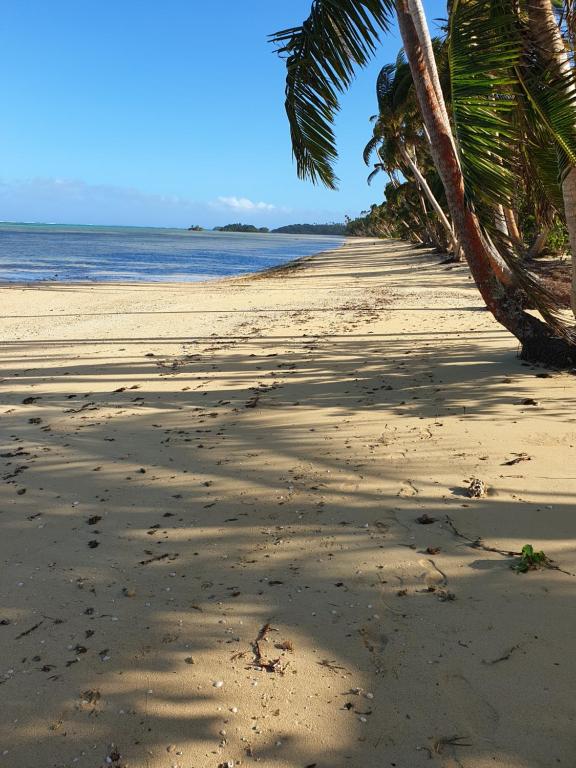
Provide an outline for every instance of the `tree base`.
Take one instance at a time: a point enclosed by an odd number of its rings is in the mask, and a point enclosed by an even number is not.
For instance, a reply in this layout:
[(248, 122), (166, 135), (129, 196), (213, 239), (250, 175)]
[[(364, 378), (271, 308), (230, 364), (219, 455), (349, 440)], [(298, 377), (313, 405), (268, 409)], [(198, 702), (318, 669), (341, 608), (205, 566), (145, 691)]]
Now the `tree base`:
[(542, 364), (557, 369), (576, 369), (576, 343), (571, 343), (565, 339), (552, 337), (543, 334), (542, 336), (539, 335), (523, 342), (520, 358), (527, 361)]

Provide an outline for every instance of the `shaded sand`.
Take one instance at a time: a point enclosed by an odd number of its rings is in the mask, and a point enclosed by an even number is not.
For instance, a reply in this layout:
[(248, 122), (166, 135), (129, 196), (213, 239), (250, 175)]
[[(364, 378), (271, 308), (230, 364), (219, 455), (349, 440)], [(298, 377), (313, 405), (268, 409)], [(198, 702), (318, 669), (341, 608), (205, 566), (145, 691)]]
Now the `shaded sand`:
[[(21, 768), (124, 766), (131, 768), (215, 768), (222, 764), (279, 768), (538, 767), (573, 766), (576, 760), (574, 643), (576, 574), (576, 380), (568, 374), (548, 374), (518, 361), (514, 340), (484, 311), (464, 268), (439, 265), (440, 258), (399, 243), (359, 241), (268, 275), (201, 285), (131, 285), (6, 287), (2, 289), (1, 593), (0, 765)], [(515, 574), (507, 553), (531, 542), (564, 569)], [(464, 492), (474, 477), (490, 487), (487, 497), (469, 500)], [(497, 552), (470, 546), (479, 537)]]

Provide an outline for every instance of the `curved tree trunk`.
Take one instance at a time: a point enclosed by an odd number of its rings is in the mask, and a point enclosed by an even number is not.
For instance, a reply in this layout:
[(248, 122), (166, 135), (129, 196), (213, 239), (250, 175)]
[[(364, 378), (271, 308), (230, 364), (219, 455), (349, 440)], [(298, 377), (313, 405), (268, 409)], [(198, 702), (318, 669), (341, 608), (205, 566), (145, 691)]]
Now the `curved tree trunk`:
[(421, 0), (407, 0), (407, 6), (413, 22), (427, 68), (429, 72), (436, 95), (440, 111), (443, 119), (447, 127), (451, 126), (440, 81), (436, 64), (431, 37), (429, 31), (425, 13)]
[(525, 255), (525, 259), (530, 260), (528, 259), (536, 258), (541, 252), (546, 242), (550, 230), (546, 227), (538, 233), (534, 241), (528, 250)]
[(504, 208), (502, 204), (498, 204), (495, 208), (494, 216), (496, 229), (507, 238), (509, 238), (509, 233), (507, 224), (504, 212)]
[(415, 239), (417, 243), (422, 244), (422, 240), (416, 233), (413, 226), (412, 226), (404, 219), (400, 219), (400, 223), (403, 224), (408, 233), (408, 237)]
[(522, 251), (524, 247), (523, 239), (518, 226), (516, 214), (513, 209), (504, 206), (503, 210), (507, 226), (509, 236), (511, 241), (515, 247)]
[[(539, 48), (539, 52), (544, 61), (561, 73), (571, 72), (572, 67), (560, 31), (556, 22), (550, 0), (530, 0), (527, 4), (531, 35)], [(572, 275), (571, 304), (573, 312), (576, 316), (576, 168), (572, 167), (566, 175), (562, 183), (562, 191), (566, 221), (569, 237), (572, 260)], [(575, 90), (573, 85), (570, 90)]]
[[(499, 280), (506, 286), (513, 288), (516, 283), (514, 276), (509, 267), (504, 260), (489, 235), (485, 234), (484, 237), (487, 241), (489, 257), (494, 271)], [(508, 246), (510, 240), (510, 236), (504, 207), (499, 203), (495, 208), (494, 213), (495, 227), (502, 235)]]
[(528, 358), (541, 360), (556, 365), (572, 364), (576, 359), (576, 348), (570, 346), (562, 339), (557, 338), (547, 325), (535, 317), (524, 312), (517, 298), (498, 281), (493, 270), (488, 247), (483, 237), (478, 221), (465, 200), (463, 179), (459, 161), (454, 149), (454, 142), (449, 125), (446, 125), (433, 83), (406, 0), (397, 0), (396, 6), (400, 30), (406, 55), (409, 63), (419, 104), (425, 124), (431, 140), (431, 149), (435, 165), (445, 187), (447, 201), (455, 232), (464, 250), (465, 256), (477, 286), (487, 306), (497, 320), (520, 340), (523, 346), (523, 355)]
[(417, 183), (420, 187), (434, 210), (446, 231), (447, 237), (451, 247), (456, 250), (455, 239), (453, 229), (445, 213), (429, 186), (424, 176), (417, 165), (404, 146), (400, 144), (400, 154), (402, 158), (414, 175)]

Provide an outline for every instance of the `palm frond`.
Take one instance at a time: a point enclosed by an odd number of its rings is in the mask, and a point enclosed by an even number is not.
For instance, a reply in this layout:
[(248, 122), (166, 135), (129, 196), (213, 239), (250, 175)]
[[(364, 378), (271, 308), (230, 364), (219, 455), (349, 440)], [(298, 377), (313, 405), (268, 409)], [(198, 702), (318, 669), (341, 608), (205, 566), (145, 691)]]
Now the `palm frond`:
[(569, 169), (576, 166), (576, 74), (571, 66), (563, 67), (550, 60), (549, 52), (540, 50), (536, 41), (531, 41), (531, 47), (516, 69), (519, 85), (528, 103), (527, 112), (535, 123), (539, 124), (549, 134), (548, 142), (552, 141), (558, 150), (558, 168), (561, 179)]
[(388, 112), (391, 107), (391, 95), (393, 90), (396, 73), (396, 66), (393, 64), (386, 64), (380, 71), (376, 83), (376, 93), (379, 112), (381, 114)]
[(367, 178), (367, 183), (370, 185), (372, 181), (378, 174), (384, 170), (384, 166), (381, 164), (375, 164), (372, 171), (371, 172)]
[(370, 165), (372, 156), (382, 141), (382, 137), (375, 128), (374, 134), (368, 142), (365, 147), (363, 151), (363, 160), (368, 167)]
[(413, 81), (411, 70), (407, 62), (401, 60), (400, 64), (396, 64), (397, 67), (392, 96), (392, 107), (396, 110), (406, 108), (410, 97), (414, 96)]
[(555, 216), (564, 217), (564, 204), (559, 176), (558, 152), (545, 127), (538, 121), (533, 119), (533, 115), (527, 114), (523, 111), (521, 116), (524, 120), (520, 127), (525, 139), (521, 146), (520, 155), (522, 165), (521, 174), (524, 180), (524, 188), (526, 193), (530, 198), (539, 220), (551, 223)]
[(293, 154), (295, 158), (299, 177), (322, 183), (331, 188), (336, 188), (337, 180), (333, 168), (337, 155), (333, 125), (335, 116), (339, 109), (338, 95), (346, 90), (353, 80), (356, 68), (365, 66), (374, 53), (379, 41), (379, 32), (387, 30), (394, 7), (394, 0), (313, 0), (309, 17), (300, 26), (282, 30), (270, 36), (271, 42), (278, 46), (277, 53), (286, 59), (286, 110), (290, 126)]
[(518, 32), (514, 4), (503, 0), (475, 0), (471, 2), (453, 0), (450, 17), (448, 55), (452, 93), (452, 106), (456, 135), (465, 183), (466, 195), (469, 200), (483, 200), (508, 204), (514, 193), (515, 183), (513, 164), (517, 137), (514, 130), (512, 116), (516, 106), (514, 67), (519, 63), (522, 52), (522, 40)]

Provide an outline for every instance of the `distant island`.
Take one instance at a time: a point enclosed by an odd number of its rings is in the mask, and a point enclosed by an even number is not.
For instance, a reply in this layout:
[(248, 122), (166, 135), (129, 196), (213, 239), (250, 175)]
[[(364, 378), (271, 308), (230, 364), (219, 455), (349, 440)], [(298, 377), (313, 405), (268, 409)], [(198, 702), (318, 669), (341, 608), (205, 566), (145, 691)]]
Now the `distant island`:
[(338, 236), (346, 234), (346, 225), (342, 223), (332, 223), (328, 224), (297, 224), (289, 225), (274, 229), (271, 232), (285, 234), (302, 234), (329, 235)]
[[(347, 233), (347, 225), (343, 223), (313, 224), (295, 224), (283, 226), (272, 230), (266, 227), (256, 227), (255, 225), (238, 223), (233, 223), (222, 226), (214, 227), (213, 231), (224, 232), (251, 233), (272, 233), (287, 234), (310, 235), (319, 235), (342, 236)], [(205, 230), (201, 226), (197, 225), (188, 226), (188, 231), (200, 232)]]
[(229, 232), (254, 233), (267, 233), (271, 230), (265, 227), (257, 228), (256, 226), (252, 225), (238, 223), (234, 223), (214, 228), (214, 231)]

